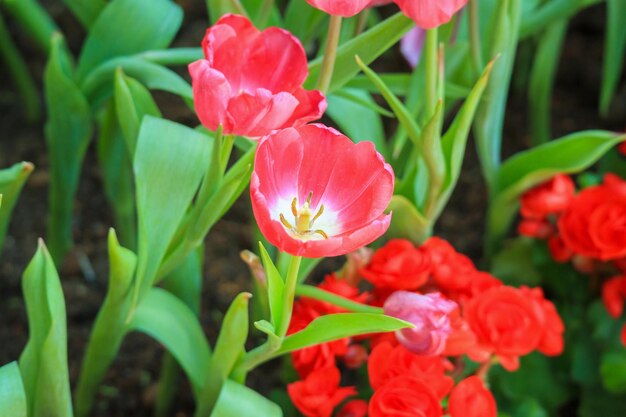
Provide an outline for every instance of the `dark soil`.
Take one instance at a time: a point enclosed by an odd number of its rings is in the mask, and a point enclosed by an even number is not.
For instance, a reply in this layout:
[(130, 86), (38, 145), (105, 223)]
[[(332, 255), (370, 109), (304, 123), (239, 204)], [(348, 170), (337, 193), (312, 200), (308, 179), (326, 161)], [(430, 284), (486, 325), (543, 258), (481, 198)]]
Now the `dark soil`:
[[(48, 165), (42, 123), (29, 124), (24, 121), (17, 96), (6, 73), (0, 72), (0, 166), (5, 167), (22, 160), (34, 162), (36, 170), (26, 185), (15, 210), (0, 263), (0, 365), (18, 359), (27, 339), (28, 331), (20, 284), (21, 274), (36, 249), (37, 237), (44, 236), (47, 209)], [(91, 327), (106, 290), (107, 273), (106, 234), (113, 221), (102, 190), (101, 173), (95, 160), (95, 151), (92, 146), (86, 157), (76, 203), (74, 231), (76, 246), (60, 270), (67, 306), (70, 376), (74, 387)], [(626, 86), (622, 82), (611, 120), (601, 120), (597, 113), (597, 100), (600, 82), (605, 8), (598, 6), (575, 19), (570, 27), (562, 57), (553, 99), (553, 129), (555, 137), (579, 130), (596, 128), (622, 130), (626, 120)], [(248, 206), (245, 197), (211, 231), (206, 242), (205, 278), (201, 321), (210, 339), (214, 340), (223, 312), (238, 292), (251, 289), (249, 274), (238, 253), (252, 247)], [(133, 333), (125, 340), (119, 356), (107, 375), (96, 404), (94, 416), (149, 416), (152, 412), (156, 381), (163, 352), (162, 346), (145, 336)], [(437, 227), (437, 234), (451, 241), (456, 248), (479, 260), (482, 254), (482, 237), (487, 196), (475, 152), (470, 144), (460, 181), (449, 205)], [(504, 154), (510, 155), (529, 146), (526, 91), (513, 91), (509, 105), (505, 130)], [(203, 2), (180, 1), (186, 8), (186, 21), (174, 46), (194, 46), (200, 41), (206, 26)], [(52, 2), (50, 12), (68, 36), (70, 46), (76, 51), (80, 46), (84, 32), (58, 2)], [(15, 25), (10, 25), (19, 46), (27, 58), (32, 72), (40, 84), (45, 58)], [(166, 94), (159, 94), (158, 100), (166, 118), (189, 124), (196, 124), (195, 117), (180, 101)], [(177, 396), (174, 416), (189, 416), (193, 408), (190, 391), (185, 385)], [(277, 377), (270, 364), (261, 370), (270, 372), (271, 378), (258, 373), (251, 375), (250, 382), (265, 391)], [(95, 280), (89, 280), (90, 273), (85, 261), (94, 269)]]

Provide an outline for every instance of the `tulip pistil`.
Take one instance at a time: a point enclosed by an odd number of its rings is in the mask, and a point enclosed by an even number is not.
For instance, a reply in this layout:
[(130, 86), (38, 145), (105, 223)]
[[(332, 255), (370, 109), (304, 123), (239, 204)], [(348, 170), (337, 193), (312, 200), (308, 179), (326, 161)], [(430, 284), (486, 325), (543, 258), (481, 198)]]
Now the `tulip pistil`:
[(295, 226), (292, 225), (281, 212), (280, 216), (279, 216), (281, 223), (289, 230), (299, 237), (306, 238), (316, 234), (321, 235), (324, 239), (328, 239), (328, 235), (321, 229), (312, 229), (314, 222), (324, 213), (324, 204), (321, 205), (315, 214), (311, 212), (310, 207), (312, 196), (312, 192), (310, 192), (303, 206), (297, 207), (297, 198), (294, 197), (291, 203), (291, 211), (295, 220)]

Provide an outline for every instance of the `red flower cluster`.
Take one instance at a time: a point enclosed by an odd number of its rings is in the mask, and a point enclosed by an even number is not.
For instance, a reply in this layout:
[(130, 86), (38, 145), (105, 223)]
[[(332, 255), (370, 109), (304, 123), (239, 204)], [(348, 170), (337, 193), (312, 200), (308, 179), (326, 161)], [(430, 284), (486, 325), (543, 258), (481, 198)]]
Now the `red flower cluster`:
[[(477, 376), (471, 376), (456, 383), (450, 374), (456, 369), (447, 357), (465, 355), (488, 366), (496, 357), (507, 370), (515, 370), (519, 365), (519, 357), (537, 350), (547, 355), (559, 355), (563, 349), (563, 324), (553, 304), (544, 298), (540, 288), (509, 287), (488, 273), (478, 271), (470, 259), (459, 253), (447, 242), (438, 238), (431, 238), (418, 248), (407, 240), (392, 240), (374, 253), (369, 263), (359, 270), (360, 276), (373, 286), (371, 292), (361, 292), (353, 275), (349, 282), (329, 274), (320, 287), (355, 301), (384, 307), (385, 313), (412, 322), (416, 327), (391, 334), (382, 334), (338, 341), (304, 349), (292, 354), (294, 365), (303, 380), (295, 383), (301, 386), (320, 369), (337, 368), (338, 363), (347, 368), (357, 368), (366, 362), (371, 386), (375, 392), (366, 407), (362, 400), (350, 400), (339, 412), (339, 416), (352, 417), (414, 416), (439, 417), (446, 413), (453, 417), (496, 417), (495, 400)], [(290, 333), (300, 330), (316, 316), (340, 311), (337, 307), (318, 301), (303, 298), (296, 302)], [(308, 401), (306, 391), (291, 390), (290, 394), (297, 407), (307, 416), (326, 416), (327, 410), (312, 412), (301, 405)], [(340, 395), (324, 390), (325, 401), (334, 408), (347, 398), (345, 393), (356, 394), (350, 387), (335, 386)], [(447, 397), (448, 410), (444, 410), (441, 403)]]
[[(606, 281), (603, 285), (602, 297), (605, 305), (610, 314), (616, 318), (621, 315), (626, 294), (626, 209), (626, 182), (614, 174), (607, 174), (601, 184), (585, 188), (577, 193), (573, 182), (568, 176), (559, 175), (527, 192), (522, 196), (520, 213), (522, 217), (518, 230), (523, 235), (539, 239), (547, 239), (550, 252), (554, 260), (561, 263), (571, 261), (576, 269), (581, 272), (600, 276), (605, 275), (605, 271), (613, 271), (619, 275)], [(622, 338), (626, 346), (626, 326)]]

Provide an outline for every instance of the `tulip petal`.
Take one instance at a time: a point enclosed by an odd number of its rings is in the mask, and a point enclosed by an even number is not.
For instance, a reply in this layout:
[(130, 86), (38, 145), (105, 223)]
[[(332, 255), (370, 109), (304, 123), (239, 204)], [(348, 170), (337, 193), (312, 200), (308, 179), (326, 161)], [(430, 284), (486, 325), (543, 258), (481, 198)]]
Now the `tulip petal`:
[(292, 93), (299, 103), (290, 119), (286, 122), (284, 127), (297, 127), (305, 124), (306, 123), (320, 119), (324, 113), (327, 107), (327, 102), (325, 97), (319, 90), (305, 90), (302, 88), (298, 88)]
[(261, 136), (267, 132), (276, 129), (284, 124), (289, 118), (299, 103), (291, 94), (284, 92), (274, 95), (268, 90), (259, 88), (252, 94), (244, 92), (237, 96), (231, 99), (228, 105), (228, 112), (235, 126), (233, 133), (244, 136), (255, 137)]
[(468, 0), (393, 0), (399, 6), (403, 13), (413, 20), (418, 26), (424, 29), (431, 29), (446, 23), (451, 20), (452, 16), (466, 4)]
[(207, 60), (199, 60), (189, 64), (189, 69), (192, 79), (192, 84), (195, 108), (198, 117), (203, 125), (212, 130), (216, 130), (221, 122), (226, 130), (231, 130), (231, 124), (227, 115), (227, 106), (231, 93), (231, 88), (225, 76), (220, 72), (212, 68)]

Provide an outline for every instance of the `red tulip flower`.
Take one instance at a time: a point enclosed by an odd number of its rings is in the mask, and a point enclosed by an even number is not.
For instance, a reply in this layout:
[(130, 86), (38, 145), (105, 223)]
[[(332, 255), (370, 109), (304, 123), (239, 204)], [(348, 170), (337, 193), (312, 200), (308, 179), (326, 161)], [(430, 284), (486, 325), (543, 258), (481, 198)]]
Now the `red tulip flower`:
[(450, 21), (453, 15), (461, 9), (466, 4), (468, 0), (392, 0), (399, 6), (403, 13), (415, 22), (417, 26), (426, 29), (432, 29)]
[(321, 91), (305, 91), (302, 86), (308, 75), (307, 59), (303, 48), (298, 39), (283, 29), (272, 27), (260, 32), (246, 17), (228, 14), (222, 17), (215, 25), (208, 29), (202, 44), (205, 57), (189, 65), (196, 111), (202, 124), (214, 132), (221, 124), (224, 133), (252, 137), (264, 136), (277, 129), (301, 125), (320, 118), (328, 105)]
[(394, 176), (392, 168), (375, 149), (371, 142), (355, 143), (335, 130), (321, 125), (315, 124), (275, 132), (262, 140), (258, 146), (251, 182), (251, 197), (254, 214), (261, 231), (270, 242), (281, 250), (296, 256), (315, 257), (337, 256), (351, 252), (371, 242), (383, 234), (389, 226), (391, 216), (384, 213), (393, 194)]

